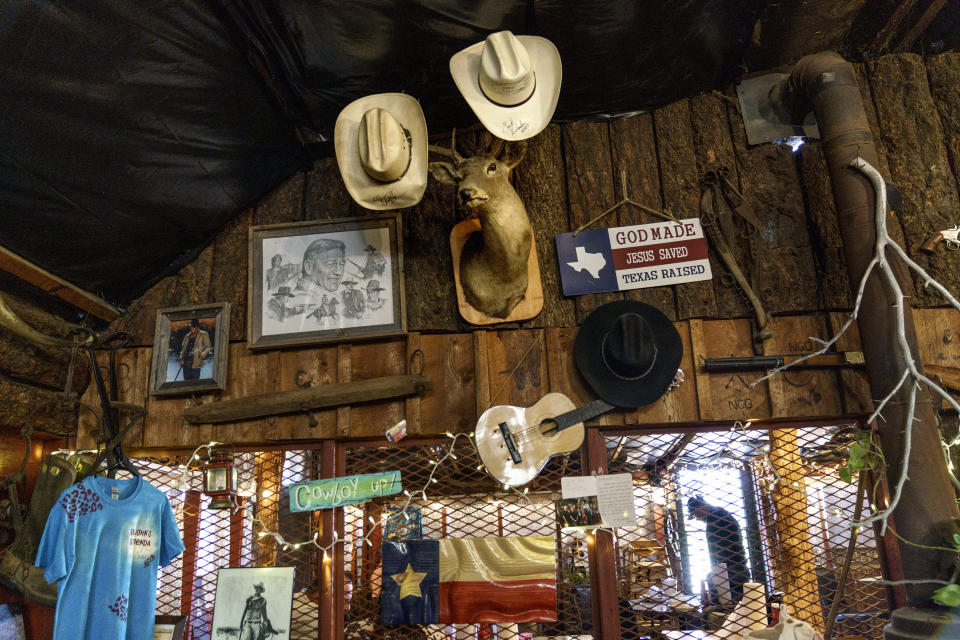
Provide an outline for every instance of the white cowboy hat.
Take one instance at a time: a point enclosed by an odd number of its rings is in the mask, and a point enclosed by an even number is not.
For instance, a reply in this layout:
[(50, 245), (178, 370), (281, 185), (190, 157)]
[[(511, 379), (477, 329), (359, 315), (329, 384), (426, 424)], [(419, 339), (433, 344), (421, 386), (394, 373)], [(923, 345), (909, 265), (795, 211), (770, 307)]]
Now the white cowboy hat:
[(562, 73), (560, 55), (553, 43), (545, 38), (536, 36), (515, 36), (509, 31), (501, 31), (488, 36), (485, 41), (470, 46), (456, 54), (450, 59), (450, 71), (459, 90), (482, 124), (494, 135), (507, 141), (517, 141), (532, 137), (544, 129), (550, 121), (557, 105)]
[(335, 124), (334, 139), (337, 162), (342, 178), (351, 197), (363, 207), (375, 210), (399, 209), (420, 203), (426, 187), (428, 171), (427, 130), (424, 115), (418, 101), (411, 96), (399, 93), (385, 93), (366, 96), (351, 103), (341, 111)]

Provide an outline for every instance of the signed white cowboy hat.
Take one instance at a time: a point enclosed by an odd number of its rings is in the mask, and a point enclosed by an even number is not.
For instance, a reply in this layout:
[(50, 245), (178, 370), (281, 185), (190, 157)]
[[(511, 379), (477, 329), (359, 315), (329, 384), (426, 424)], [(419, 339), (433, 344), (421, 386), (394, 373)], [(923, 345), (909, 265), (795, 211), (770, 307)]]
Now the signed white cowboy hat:
[(363, 207), (375, 210), (399, 209), (420, 203), (426, 187), (428, 171), (427, 132), (425, 119), (418, 101), (411, 96), (399, 93), (385, 93), (366, 96), (351, 103), (341, 111), (336, 122), (334, 134), (336, 158), (342, 178), (351, 197)]
[(562, 69), (559, 52), (550, 40), (536, 36), (515, 36), (509, 31), (501, 31), (488, 36), (485, 41), (470, 46), (456, 54), (450, 59), (450, 70), (457, 87), (482, 124), (494, 135), (508, 141), (522, 140), (533, 137), (549, 124), (557, 104), (561, 81)]

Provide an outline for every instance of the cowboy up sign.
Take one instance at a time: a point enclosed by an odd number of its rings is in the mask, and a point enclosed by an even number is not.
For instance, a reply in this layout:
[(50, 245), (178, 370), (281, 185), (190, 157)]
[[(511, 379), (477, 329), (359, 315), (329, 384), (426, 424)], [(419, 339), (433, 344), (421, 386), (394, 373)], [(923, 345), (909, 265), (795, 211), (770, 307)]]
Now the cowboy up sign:
[(692, 218), (673, 222), (660, 222), (641, 225), (556, 234), (556, 241), (563, 293), (567, 296), (670, 285), (712, 279), (712, 274), (707, 253), (707, 246), (699, 218)]
[(391, 471), (383, 473), (369, 474), (315, 480), (294, 484), (289, 487), (290, 512), (299, 512), (338, 507), (365, 502), (373, 498), (401, 493), (401, 471)]

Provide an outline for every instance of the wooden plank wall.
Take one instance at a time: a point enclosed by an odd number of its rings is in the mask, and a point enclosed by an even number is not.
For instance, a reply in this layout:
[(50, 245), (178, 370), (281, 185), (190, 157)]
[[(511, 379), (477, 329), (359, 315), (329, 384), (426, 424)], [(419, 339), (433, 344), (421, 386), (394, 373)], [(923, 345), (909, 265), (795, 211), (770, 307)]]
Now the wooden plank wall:
[[(751, 388), (752, 376), (706, 376), (694, 365), (700, 358), (751, 354), (750, 308), (711, 250), (713, 281), (568, 299), (561, 295), (553, 237), (592, 218), (627, 196), (655, 209), (666, 209), (682, 217), (698, 216), (702, 174), (722, 166), (765, 224), (764, 232), (733, 247), (775, 317), (769, 354), (810, 348), (809, 336), (827, 336), (853, 304), (824, 159), (819, 143), (809, 141), (796, 154), (787, 146), (765, 145), (749, 148), (732, 88), (669, 104), (653, 112), (612, 122), (552, 125), (535, 138), (515, 174), (515, 186), (526, 204), (535, 229), (545, 301), (543, 313), (530, 321), (481, 330), (466, 325), (457, 315), (448, 242), (449, 231), (458, 218), (452, 189), (430, 181), (422, 203), (402, 211), (409, 337), (293, 350), (252, 353), (245, 346), (247, 230), (254, 225), (365, 214), (345, 192), (333, 158), (317, 161), (311, 170), (294, 176), (229, 224), (195, 261), (148, 290), (113, 327), (131, 332), (135, 346), (127, 355), (130, 399), (148, 402), (147, 428), (131, 436), (131, 446), (160, 447), (209, 440), (257, 442), (339, 436), (375, 436), (405, 416), (412, 431), (469, 430), (478, 412), (490, 404), (530, 404), (548, 390), (563, 390), (580, 403), (591, 399), (569, 356), (576, 325), (598, 304), (626, 297), (655, 305), (674, 321), (684, 340), (687, 381), (678, 391), (639, 412), (606, 415), (601, 422), (676, 422), (857, 413), (871, 406), (861, 374), (847, 371), (794, 374)], [(954, 291), (960, 290), (960, 252), (925, 256), (917, 247), (934, 232), (960, 222), (960, 91), (960, 54), (945, 54), (927, 59), (907, 54), (882, 57), (856, 69), (885, 174), (899, 187), (904, 200), (889, 225), (913, 258)], [(216, 301), (232, 303), (229, 381), (225, 393), (180, 399), (146, 399), (147, 376), (157, 308)], [(179, 414), (186, 404), (289, 389), (301, 369), (318, 384), (405, 372), (416, 349), (422, 350), (425, 373), (434, 377), (434, 390), (419, 398), (215, 427), (184, 426)], [(626, 204), (610, 213), (597, 227), (651, 222), (652, 216)], [(458, 149), (466, 155), (488, 143), (489, 135), (476, 129), (457, 133)], [(943, 305), (931, 292), (911, 291), (915, 308)], [(920, 336), (940, 341), (943, 324), (917, 327)], [(448, 145), (446, 133), (433, 141)], [(853, 334), (844, 346), (857, 345)]]

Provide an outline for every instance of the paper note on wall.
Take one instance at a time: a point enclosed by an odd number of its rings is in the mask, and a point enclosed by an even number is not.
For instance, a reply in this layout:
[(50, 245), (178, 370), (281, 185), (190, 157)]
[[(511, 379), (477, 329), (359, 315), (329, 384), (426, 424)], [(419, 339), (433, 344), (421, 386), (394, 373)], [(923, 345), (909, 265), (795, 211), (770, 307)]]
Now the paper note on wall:
[(637, 527), (637, 522), (634, 501), (632, 478), (630, 473), (597, 476), (565, 477), (561, 479), (562, 496), (564, 500), (596, 496), (603, 527)]

